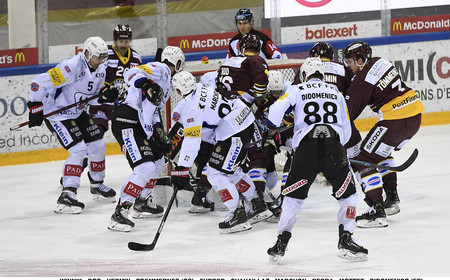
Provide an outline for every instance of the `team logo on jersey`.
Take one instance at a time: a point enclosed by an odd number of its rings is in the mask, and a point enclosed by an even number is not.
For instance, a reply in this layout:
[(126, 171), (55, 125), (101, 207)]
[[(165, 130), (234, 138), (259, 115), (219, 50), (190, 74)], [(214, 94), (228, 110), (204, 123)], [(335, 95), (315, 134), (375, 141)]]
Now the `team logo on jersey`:
[(172, 120), (177, 121), (179, 121), (180, 118), (180, 114), (178, 112), (174, 112), (172, 118)]
[(36, 83), (34, 81), (31, 85), (31, 90), (34, 91), (38, 91), (39, 89), (39, 85)]
[(221, 148), (219, 145), (216, 149), (216, 153), (220, 153), (221, 149)]
[(287, 195), (287, 194), (292, 192), (307, 184), (308, 182), (308, 180), (307, 179), (303, 179), (299, 181), (288, 187), (284, 189), (283, 189), (282, 193), (283, 195)]
[(55, 67), (49, 70), (48, 69), (48, 73), (52, 82), (53, 86), (55, 86), (55, 87), (64, 83), (65, 81), (64, 75), (62, 73), (61, 69)]

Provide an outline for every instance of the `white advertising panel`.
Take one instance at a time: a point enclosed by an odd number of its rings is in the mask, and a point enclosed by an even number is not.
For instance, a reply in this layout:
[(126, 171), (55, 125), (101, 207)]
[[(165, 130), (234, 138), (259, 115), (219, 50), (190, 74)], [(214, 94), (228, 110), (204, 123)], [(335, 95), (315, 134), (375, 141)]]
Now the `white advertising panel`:
[(281, 29), (281, 36), (282, 44), (291, 44), (322, 41), (328, 41), (350, 39), (374, 37), (381, 36), (381, 24), (380, 20), (374, 20), (372, 21), (365, 21), (341, 23), (312, 25), (305, 26), (283, 27)]
[[(83, 45), (81, 42), (80, 44), (62, 45), (53, 46), (49, 46), (49, 62), (50, 64), (54, 63), (58, 63), (65, 59), (73, 56), (77, 54), (83, 50)], [(156, 54), (157, 46), (157, 38), (148, 38), (146, 39), (133, 39), (131, 43), (132, 48), (138, 52), (142, 56), (148, 56)], [(107, 45), (112, 45), (112, 41), (106, 41)]]
[[(449, 0), (432, 0), (428, 1), (418, 0), (388, 0), (384, 1), (376, 0), (278, 0), (278, 4), (280, 8), (280, 17), (291, 17), (326, 14), (346, 13), (355, 12), (374, 11), (384, 9), (396, 9), (431, 6), (444, 5), (449, 5)], [(271, 0), (264, 0), (264, 10), (265, 18), (271, 18)]]

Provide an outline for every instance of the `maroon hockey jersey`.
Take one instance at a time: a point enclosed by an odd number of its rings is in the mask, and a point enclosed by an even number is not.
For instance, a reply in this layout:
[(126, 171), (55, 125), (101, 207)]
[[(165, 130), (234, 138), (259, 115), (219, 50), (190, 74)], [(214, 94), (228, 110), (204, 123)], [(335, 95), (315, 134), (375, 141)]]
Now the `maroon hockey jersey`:
[(379, 120), (391, 120), (408, 118), (419, 114), (425, 110), (418, 94), (403, 82), (396, 68), (388, 61), (379, 57), (375, 57), (370, 60), (358, 74), (356, 74), (349, 88), (345, 93), (349, 112), (350, 120), (355, 120), (362, 112), (368, 104), (374, 112), (379, 113)]
[(130, 47), (125, 55), (126, 56), (122, 56), (120, 52), (115, 49), (114, 45), (108, 45), (108, 63), (106, 71), (106, 75), (105, 84), (113, 84), (124, 83), (124, 75), (126, 71), (141, 64), (141, 57), (136, 51), (131, 48)]
[(247, 56), (239, 55), (226, 60), (220, 67), (218, 73), (218, 77), (219, 81), (226, 85), (228, 92), (226, 96), (230, 98), (241, 96), (246, 103), (253, 103), (255, 94), (262, 94), (266, 93), (268, 81), (268, 66), (265, 60), (259, 56), (255, 55), (251, 56)]

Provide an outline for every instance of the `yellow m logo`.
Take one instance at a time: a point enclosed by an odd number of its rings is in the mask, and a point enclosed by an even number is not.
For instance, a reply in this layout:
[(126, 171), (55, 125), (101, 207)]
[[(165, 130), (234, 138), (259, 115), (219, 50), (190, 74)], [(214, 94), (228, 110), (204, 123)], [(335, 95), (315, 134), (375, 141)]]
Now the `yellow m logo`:
[(25, 56), (23, 52), (17, 52), (15, 55), (15, 63), (20, 62), (25, 62)]
[(186, 49), (190, 48), (190, 45), (188, 39), (183, 39), (185, 40), (181, 40), (180, 43), (180, 49), (184, 49), (188, 48)]
[(394, 21), (392, 29), (394, 31), (398, 31), (396, 30), (401, 31), (402, 31), (402, 26), (401, 22), (397, 22), (399, 21), (395, 22)]

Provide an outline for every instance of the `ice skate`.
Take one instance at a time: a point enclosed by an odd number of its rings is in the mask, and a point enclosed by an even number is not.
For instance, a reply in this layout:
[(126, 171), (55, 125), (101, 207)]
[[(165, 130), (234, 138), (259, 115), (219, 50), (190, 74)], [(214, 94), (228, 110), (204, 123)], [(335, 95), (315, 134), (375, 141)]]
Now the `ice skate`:
[(130, 210), (132, 203), (130, 202), (125, 202), (121, 204), (120, 201), (119, 203), (116, 207), (115, 211), (111, 217), (111, 221), (109, 227), (108, 225), (108, 229), (117, 231), (128, 232), (133, 228), (135, 224), (130, 220), (128, 218)]
[(397, 191), (395, 190), (386, 190), (386, 199), (384, 203), (384, 207), (385, 209), (386, 215), (391, 216), (389, 215), (394, 215), (400, 212), (399, 204), (400, 202)]
[(93, 199), (99, 201), (107, 201), (112, 203), (116, 202), (116, 197), (115, 199), (116, 192), (112, 189), (103, 184), (103, 180), (99, 181), (96, 181), (91, 177), (89, 172), (88, 171), (88, 176), (90, 183), (90, 191), (92, 195), (93, 193)]
[(206, 213), (210, 211), (212, 211), (212, 206), (211, 202), (208, 201), (206, 197), (206, 193), (201, 191), (194, 191), (194, 194), (191, 200), (191, 206), (188, 212), (191, 213)]
[(358, 227), (365, 228), (388, 227), (388, 223), (386, 219), (386, 214), (384, 208), (384, 206), (380, 203), (376, 203), (376, 204), (370, 207), (366, 212), (361, 215), (356, 217), (356, 224)]
[(258, 197), (251, 200), (251, 204), (252, 210), (248, 215), (250, 224), (253, 224), (266, 220), (272, 216), (273, 216), (272, 212), (269, 210), (267, 205), (263, 199), (259, 197)]
[(345, 231), (342, 223), (339, 227), (339, 236), (338, 251), (338, 255), (340, 258), (357, 261), (367, 261), (368, 250), (361, 246), (355, 242), (352, 237), (352, 233)]
[(235, 211), (230, 213), (225, 221), (220, 223), (219, 224), (220, 233), (222, 234), (226, 234), (239, 232), (243, 231), (250, 230), (252, 227), (248, 221), (247, 218), (245, 211), (243, 208), (237, 208)]
[(138, 219), (153, 218), (160, 217), (162, 216), (164, 211), (163, 207), (157, 205), (152, 202), (152, 198), (150, 195), (146, 200), (142, 200), (139, 198), (136, 199), (133, 208), (134, 212), (132, 216), (133, 218)]
[(102, 183), (100, 184), (91, 184), (90, 189), (91, 194), (93, 194), (93, 199), (99, 201), (107, 201), (112, 203), (116, 202), (116, 197), (115, 199), (116, 192)]
[(281, 204), (279, 206), (277, 203), (273, 203), (268, 205), (268, 209), (272, 212), (272, 216), (270, 216), (267, 220), (266, 218), (265, 222), (275, 223), (278, 223), (281, 213), (282, 209)]
[(277, 263), (281, 263), (281, 259), (285, 254), (286, 249), (289, 241), (291, 237), (291, 233), (287, 231), (283, 231), (282, 234), (278, 235), (275, 245), (268, 249), (267, 252), (269, 255), (269, 260)]
[(57, 201), (57, 206), (54, 212), (60, 214), (79, 214), (83, 210), (85, 205), (77, 200), (76, 196), (77, 192), (77, 188), (68, 187), (64, 187), (60, 196)]

